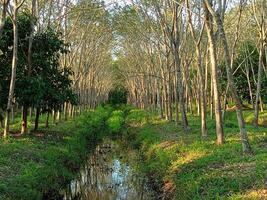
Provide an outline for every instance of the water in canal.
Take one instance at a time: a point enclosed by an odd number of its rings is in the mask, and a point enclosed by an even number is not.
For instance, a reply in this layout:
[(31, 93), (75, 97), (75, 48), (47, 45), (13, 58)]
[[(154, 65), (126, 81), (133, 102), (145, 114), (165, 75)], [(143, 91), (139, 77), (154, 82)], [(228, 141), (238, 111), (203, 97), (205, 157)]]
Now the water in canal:
[(154, 199), (151, 192), (145, 184), (146, 181), (134, 170), (134, 166), (135, 154), (131, 151), (121, 147), (118, 143), (109, 140), (104, 142), (96, 148), (95, 152), (91, 155), (86, 164), (81, 170), (77, 179), (73, 180), (66, 191), (64, 191), (64, 200), (127, 200), (147, 200)]

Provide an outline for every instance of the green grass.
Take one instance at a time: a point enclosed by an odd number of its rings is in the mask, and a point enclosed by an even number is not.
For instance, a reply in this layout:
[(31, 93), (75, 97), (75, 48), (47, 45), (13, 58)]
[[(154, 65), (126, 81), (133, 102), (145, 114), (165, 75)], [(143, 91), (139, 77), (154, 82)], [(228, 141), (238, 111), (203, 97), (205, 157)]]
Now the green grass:
[[(119, 134), (126, 138), (127, 146), (131, 145), (140, 152), (135, 163), (138, 171), (149, 178), (154, 189), (172, 198), (185, 200), (190, 199), (263, 199), (264, 195), (267, 167), (267, 128), (263, 126), (257, 129), (252, 126), (253, 112), (245, 111), (245, 118), (248, 123), (247, 128), (254, 155), (250, 156), (243, 155), (239, 135), (236, 117), (234, 112), (226, 112), (224, 128), (226, 143), (220, 147), (215, 144), (216, 137), (214, 120), (208, 118), (208, 137), (205, 141), (201, 139), (200, 120), (197, 116), (189, 116), (191, 131), (184, 134), (182, 128), (174, 123), (159, 119), (154, 115), (145, 111), (124, 106), (123, 111), (100, 107), (96, 110), (66, 122), (61, 122), (57, 126), (51, 125), (49, 129), (44, 129), (45, 116), (41, 116), (40, 129), (41, 137), (32, 135), (0, 141), (0, 199), (41, 199), (45, 193), (51, 198), (56, 198), (59, 190), (65, 187), (74, 177), (90, 151), (95, 148), (96, 143), (107, 134), (113, 136)], [(21, 128), (18, 116), (11, 128), (15, 132)], [(260, 113), (261, 122), (265, 121), (266, 113)], [(33, 118), (28, 126), (32, 127)]]
[[(190, 133), (183, 133), (182, 129), (176, 126), (175, 123), (154, 118), (151, 123), (145, 123), (138, 128), (135, 126), (129, 126), (129, 137), (134, 138), (132, 145), (140, 149), (142, 160), (139, 165), (139, 170), (149, 177), (153, 182), (153, 187), (159, 191), (170, 195), (170, 198), (182, 199), (263, 199), (266, 195), (266, 190), (265, 186), (267, 167), (267, 128), (262, 127), (258, 129), (249, 124), (247, 126), (250, 141), (254, 152), (254, 156), (246, 156), (242, 154), (242, 149), (239, 136), (239, 130), (237, 124), (236, 117), (234, 112), (226, 112), (224, 131), (225, 131), (226, 143), (220, 147), (215, 144), (216, 135), (215, 132), (215, 124), (213, 120), (209, 119), (208, 124), (209, 137), (205, 140), (201, 140), (200, 122), (199, 117), (189, 116), (189, 121), (191, 129)], [(244, 114), (249, 123), (253, 114), (248, 111)], [(263, 112), (260, 117), (267, 116)], [(140, 122), (139, 117), (136, 122)]]
[[(38, 137), (31, 135), (18, 138), (11, 138), (0, 141), (0, 199), (28, 199), (26, 200), (47, 198), (54, 199), (58, 196), (58, 191), (63, 188), (74, 178), (80, 167), (82, 162), (86, 160), (89, 151), (93, 149), (97, 143), (104, 135), (106, 125), (105, 124), (111, 112), (110, 109), (102, 108), (98, 108), (95, 112), (91, 112), (66, 122), (63, 122), (56, 126), (52, 126), (48, 129), (41, 128), (42, 137)], [(15, 124), (11, 127), (14, 130), (20, 126)]]

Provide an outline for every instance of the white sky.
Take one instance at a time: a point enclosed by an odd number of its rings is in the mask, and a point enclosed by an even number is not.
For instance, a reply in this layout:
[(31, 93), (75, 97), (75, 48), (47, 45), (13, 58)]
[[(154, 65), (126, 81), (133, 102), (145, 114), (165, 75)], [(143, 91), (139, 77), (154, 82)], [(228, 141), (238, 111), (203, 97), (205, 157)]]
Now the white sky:
[(112, 5), (116, 4), (116, 3), (122, 6), (125, 5), (132, 3), (131, 2), (131, 0), (104, 0), (105, 4), (109, 7), (112, 7)]

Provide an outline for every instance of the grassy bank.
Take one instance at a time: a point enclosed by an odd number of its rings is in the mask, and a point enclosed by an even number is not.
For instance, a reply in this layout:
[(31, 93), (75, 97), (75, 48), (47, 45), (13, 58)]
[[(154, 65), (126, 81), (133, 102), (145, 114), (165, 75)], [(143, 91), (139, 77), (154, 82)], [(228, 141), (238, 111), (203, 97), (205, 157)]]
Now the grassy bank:
[[(143, 111), (135, 110), (129, 115), (127, 121), (128, 127), (128, 140), (131, 139), (134, 147), (139, 149), (141, 154), (141, 160), (138, 166), (140, 171), (150, 178), (152, 186), (162, 194), (172, 198), (185, 200), (200, 199), (263, 199), (267, 197), (266, 189), (267, 157), (267, 128), (262, 127), (258, 129), (254, 129), (251, 125), (247, 126), (249, 134), (249, 138), (254, 152), (254, 156), (246, 156), (242, 155), (242, 149), (239, 137), (235, 112), (230, 112), (226, 113), (225, 127), (226, 143), (222, 146), (215, 145), (215, 125), (214, 120), (208, 120), (209, 137), (204, 142), (201, 138), (200, 123), (199, 117), (190, 116), (189, 120), (191, 131), (186, 134), (172, 122), (167, 122), (151, 116)], [(247, 122), (250, 122), (252, 113), (245, 113)], [(261, 114), (262, 122), (266, 114)]]
[[(252, 125), (247, 126), (249, 133), (249, 138), (254, 152), (254, 156), (243, 156), (241, 146), (235, 112), (226, 112), (225, 126), (226, 144), (218, 147), (214, 142), (216, 137), (214, 120), (208, 120), (209, 137), (205, 140), (201, 139), (199, 117), (189, 116), (191, 131), (187, 133), (183, 133), (182, 129), (174, 123), (159, 119), (154, 115), (144, 111), (126, 107), (114, 111), (108, 107), (104, 108), (100, 107), (96, 111), (88, 113), (69, 121), (61, 123), (48, 129), (43, 128), (37, 133), (22, 137), (10, 138), (6, 141), (0, 140), (0, 199), (49, 199), (55, 199), (59, 191), (74, 178), (83, 162), (85, 161), (90, 150), (94, 149), (97, 142), (107, 135), (127, 139), (126, 143), (139, 150), (140, 154), (136, 163), (137, 170), (149, 178), (151, 186), (163, 196), (183, 200), (190, 199), (264, 199), (266, 195), (267, 145), (267, 129), (263, 126), (255, 130)], [(248, 110), (245, 114), (247, 122), (251, 122), (251, 114)], [(19, 128), (19, 124), (15, 124), (11, 127), (15, 130)], [(261, 117), (263, 123), (267, 113), (263, 113)]]
[[(15, 138), (10, 137), (7, 141), (0, 140), (0, 199), (28, 199), (26, 200), (47, 198), (54, 199), (57, 197), (59, 191), (74, 178), (81, 165), (85, 160), (89, 151), (94, 148), (96, 144), (104, 135), (106, 126), (105, 124), (111, 112), (110, 109), (99, 108), (96, 111), (88, 113), (69, 121), (61, 123), (48, 129), (42, 129), (36, 134)], [(16, 123), (13, 127), (15, 129)]]

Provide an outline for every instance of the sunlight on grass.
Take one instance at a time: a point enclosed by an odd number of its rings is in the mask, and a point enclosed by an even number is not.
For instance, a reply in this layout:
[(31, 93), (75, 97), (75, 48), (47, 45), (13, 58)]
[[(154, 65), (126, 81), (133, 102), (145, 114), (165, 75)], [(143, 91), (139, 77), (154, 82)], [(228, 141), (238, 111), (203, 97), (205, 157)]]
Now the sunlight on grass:
[[(168, 122), (158, 118), (154, 118), (148, 123), (140, 124), (137, 132), (135, 132), (136, 136), (135, 142), (138, 142), (143, 156), (143, 163), (140, 169), (158, 183), (162, 183), (162, 189), (165, 193), (169, 190), (176, 193), (176, 199), (238, 199), (254, 197), (260, 199), (262, 196), (254, 192), (247, 194), (250, 191), (261, 191), (264, 183), (267, 166), (266, 160), (267, 156), (267, 148), (266, 128), (262, 127), (255, 129), (252, 125), (248, 124), (248, 132), (251, 145), (254, 152), (254, 156), (244, 156), (242, 153), (242, 148), (240, 140), (239, 129), (237, 125), (236, 116), (236, 112), (226, 112), (225, 127), (224, 127), (226, 139), (226, 143), (220, 147), (215, 144), (216, 138), (214, 120), (208, 119), (207, 123), (208, 129), (208, 139), (202, 140), (200, 133), (200, 118), (193, 116), (189, 116), (189, 122), (191, 129), (189, 133), (184, 133), (181, 128), (173, 122)], [(253, 117), (253, 113), (246, 111), (246, 115), (250, 114)]]
[(197, 151), (191, 151), (193, 152), (184, 153), (180, 154), (178, 159), (172, 162), (172, 163), (169, 169), (171, 173), (179, 173), (180, 167), (181, 167), (185, 164), (187, 164), (193, 162), (193, 161), (198, 159), (204, 156), (205, 154), (206, 156), (206, 153)]

